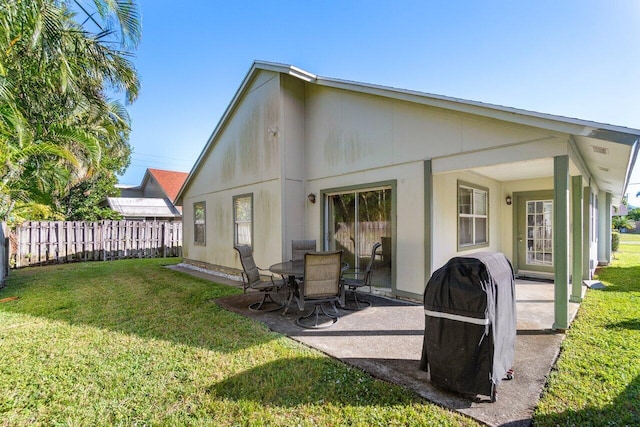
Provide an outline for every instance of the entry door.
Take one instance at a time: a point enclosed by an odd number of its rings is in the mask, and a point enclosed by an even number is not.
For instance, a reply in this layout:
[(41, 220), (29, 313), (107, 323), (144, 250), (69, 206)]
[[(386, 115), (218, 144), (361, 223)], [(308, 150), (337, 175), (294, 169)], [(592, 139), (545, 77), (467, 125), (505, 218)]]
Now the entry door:
[(374, 263), (374, 286), (383, 287), (391, 287), (392, 228), (391, 213), (392, 199), (391, 188), (368, 188), (329, 194), (326, 199), (328, 216), (326, 223), (326, 246), (331, 250), (344, 250), (343, 258), (352, 268), (364, 269), (369, 261), (373, 245), (377, 242), (382, 243)]
[(553, 235), (554, 231), (553, 222), (553, 191), (545, 191), (544, 192), (524, 193), (518, 196), (516, 201), (517, 239), (516, 243), (518, 266), (518, 274), (524, 276), (528, 274), (534, 276), (539, 275), (546, 276), (554, 273)]

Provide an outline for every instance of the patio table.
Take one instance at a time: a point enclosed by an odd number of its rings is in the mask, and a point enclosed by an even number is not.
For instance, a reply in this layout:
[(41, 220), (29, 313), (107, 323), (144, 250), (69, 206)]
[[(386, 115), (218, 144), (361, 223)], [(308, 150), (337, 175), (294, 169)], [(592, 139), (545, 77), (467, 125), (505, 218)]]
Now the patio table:
[[(287, 302), (284, 309), (283, 314), (286, 314), (290, 305), (295, 297), (297, 302), (299, 287), (295, 277), (303, 278), (304, 274), (304, 260), (303, 260), (287, 261), (274, 264), (269, 267), (269, 271), (273, 273), (288, 277), (288, 284), (289, 294), (287, 298)], [(343, 262), (340, 270), (343, 272), (349, 269), (349, 263)]]

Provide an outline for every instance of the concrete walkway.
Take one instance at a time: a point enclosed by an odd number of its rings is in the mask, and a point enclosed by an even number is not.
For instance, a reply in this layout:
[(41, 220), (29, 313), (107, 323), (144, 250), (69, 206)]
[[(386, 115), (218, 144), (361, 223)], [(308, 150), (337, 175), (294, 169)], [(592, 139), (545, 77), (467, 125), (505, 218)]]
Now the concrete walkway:
[[(291, 308), (286, 315), (279, 311), (268, 313), (255, 313), (247, 309), (248, 304), (257, 300), (258, 295), (251, 293), (219, 299), (218, 304), (230, 310), (265, 323), (269, 328), (368, 372), (375, 377), (409, 388), (428, 400), (467, 415), (488, 425), (528, 426), (550, 371), (557, 358), (564, 334), (552, 331), (554, 287), (553, 283), (549, 283), (518, 280), (516, 284), (517, 324), (516, 354), (514, 367), (515, 377), (512, 381), (502, 381), (497, 388), (497, 401), (492, 403), (487, 400), (477, 402), (460, 395), (441, 390), (430, 385), (427, 373), (419, 370), (424, 328), (424, 313), (422, 305), (376, 296), (362, 296), (374, 302), (371, 308), (358, 312), (340, 311), (340, 320), (329, 329), (313, 330), (301, 329), (294, 324), (294, 319), (300, 316), (299, 310)], [(220, 283), (239, 286), (237, 281), (179, 266), (171, 266), (170, 268)], [(570, 319), (574, 318), (579, 304), (569, 303)]]

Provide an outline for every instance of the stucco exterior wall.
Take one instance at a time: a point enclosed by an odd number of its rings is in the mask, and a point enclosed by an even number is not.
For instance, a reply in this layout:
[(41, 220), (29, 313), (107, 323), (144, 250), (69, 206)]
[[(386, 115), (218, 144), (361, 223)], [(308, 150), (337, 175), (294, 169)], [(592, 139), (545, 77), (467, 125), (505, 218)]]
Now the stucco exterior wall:
[(283, 147), (281, 167), (282, 173), (283, 214), (282, 221), (282, 260), (291, 259), (291, 241), (297, 239), (306, 239), (306, 220), (305, 210), (307, 202), (305, 191), (305, 166), (304, 159), (305, 145), (304, 141), (305, 135), (305, 117), (304, 113), (305, 91), (304, 83), (297, 79), (282, 74), (281, 79), (281, 107), (282, 111), (280, 123), (280, 141)]
[[(320, 196), (323, 190), (348, 187), (366, 184), (395, 181), (396, 189), (396, 211), (397, 217), (395, 235), (396, 243), (395, 264), (396, 284), (398, 291), (419, 295), (424, 291), (425, 244), (424, 239), (424, 204), (421, 196), (424, 192), (424, 180), (423, 161), (409, 163), (383, 168), (312, 179), (307, 181), (307, 191)], [(308, 204), (307, 212), (308, 228), (308, 237), (323, 243), (325, 236), (322, 228), (323, 222), (323, 207), (321, 199), (315, 204)], [(322, 243), (318, 244), (322, 248)]]
[[(477, 151), (493, 147), (505, 148), (505, 146), (541, 140), (551, 140), (548, 147), (555, 148), (554, 140), (558, 137), (556, 133), (526, 126), (509, 124), (494, 119), (483, 119), (467, 114), (441, 110), (434, 108), (380, 97), (319, 86), (309, 85), (306, 92), (307, 159), (313, 159), (313, 163), (307, 163), (307, 179), (313, 179), (317, 177), (343, 173), (354, 169), (363, 170), (419, 160), (439, 158), (474, 151), (473, 158), (478, 158)], [(538, 145), (532, 144), (535, 157), (547, 157), (556, 155)], [(514, 156), (522, 156), (523, 147), (514, 150)], [(493, 155), (488, 160), (494, 164), (500, 159)], [(463, 169), (468, 166), (457, 161), (457, 169)], [(562, 145), (561, 152), (566, 154), (566, 148)]]
[[(223, 129), (218, 134), (209, 153), (205, 153), (202, 163), (184, 193), (184, 237), (183, 252), (185, 258), (228, 267), (241, 268), (233, 247), (234, 242), (233, 227), (233, 196), (253, 193), (253, 245), (255, 261), (262, 267), (281, 261), (282, 220), (281, 201), (282, 190), (280, 177), (281, 171), (279, 129), (281, 112), (280, 101), (280, 80), (278, 74), (265, 71), (257, 75)], [(206, 245), (195, 245), (193, 235), (193, 202), (206, 201)]]
[[(473, 162), (482, 159), (482, 166), (499, 163), (503, 157), (495, 154), (484, 155), (484, 150), (490, 147), (518, 146), (505, 156), (510, 161), (524, 150), (528, 155), (527, 159), (547, 157), (566, 152), (565, 140), (560, 135), (525, 126), (508, 124), (490, 119), (481, 119), (467, 114), (450, 112), (406, 102), (308, 84), (306, 88), (305, 117), (306, 132), (305, 165), (307, 184), (306, 193), (320, 194), (323, 189), (344, 187), (388, 180), (397, 180), (396, 281), (396, 291), (422, 295), (427, 273), (425, 264), (424, 195), (423, 159), (438, 159), (435, 164), (447, 164), (449, 158), (468, 153)], [(512, 255), (511, 226), (505, 228), (504, 219), (510, 213), (504, 202), (503, 183), (461, 169), (472, 166), (454, 160), (446, 167), (457, 171), (434, 175), (433, 222), (432, 239), (435, 243), (431, 263), (432, 269), (436, 269), (453, 256), (473, 253), (475, 250), (457, 251), (457, 181), (461, 180), (475, 183), (489, 189), (490, 205), (489, 246), (476, 250), (496, 250)], [(320, 206), (308, 206), (307, 218), (309, 222), (307, 237), (322, 239)], [(544, 141), (544, 145), (537, 144), (531, 141)], [(537, 184), (533, 182), (521, 186)]]
[[(184, 194), (184, 253), (186, 258), (222, 266), (240, 268), (233, 246), (233, 196), (251, 193), (254, 198), (254, 256), (258, 265), (265, 267), (289, 258), (292, 239), (317, 239), (319, 249), (324, 248), (324, 202), (321, 197), (325, 190), (392, 182), (395, 189), (393, 279), (398, 294), (420, 296), (430, 273), (453, 257), (487, 250), (504, 252), (509, 258), (513, 257), (513, 209), (505, 204), (505, 196), (518, 192), (553, 189), (553, 177), (515, 181), (491, 179), (479, 172), (494, 165), (528, 161), (540, 166), (540, 160), (569, 153), (569, 137), (557, 132), (392, 99), (304, 82), (288, 75), (262, 70), (254, 77), (217, 133), (208, 153), (204, 153), (199, 167)], [(458, 181), (476, 184), (489, 190), (489, 244), (485, 247), (458, 251), (457, 190)], [(207, 242), (205, 246), (193, 244), (193, 202), (206, 201)], [(433, 175), (431, 242), (425, 241), (425, 160), (431, 160)], [(576, 152), (572, 152), (572, 171), (585, 171)], [(308, 202), (307, 194), (316, 194), (316, 204)], [(429, 246), (431, 258), (425, 261)]]
[[(433, 180), (433, 204), (434, 205), (432, 239), (434, 243), (433, 248), (432, 267), (434, 271), (442, 266), (452, 257), (469, 255), (479, 251), (498, 251), (505, 252), (502, 237), (503, 218), (505, 211), (500, 200), (504, 201), (501, 183), (485, 177), (469, 172), (461, 173), (450, 173), (434, 175)], [(457, 198), (458, 181), (476, 185), (487, 189), (489, 198), (489, 242), (488, 246), (463, 250), (458, 251)]]
[[(253, 194), (254, 241), (253, 239), (254, 258), (259, 266), (265, 268), (281, 260), (279, 254), (280, 248), (280, 222), (281, 210), (279, 202), (280, 198), (279, 182), (275, 179), (267, 182), (185, 198), (183, 232), (183, 257), (189, 259), (226, 267), (241, 268), (234, 250), (233, 196), (245, 194)], [(194, 228), (193, 203), (205, 201), (206, 211), (206, 244), (202, 245), (194, 243)]]

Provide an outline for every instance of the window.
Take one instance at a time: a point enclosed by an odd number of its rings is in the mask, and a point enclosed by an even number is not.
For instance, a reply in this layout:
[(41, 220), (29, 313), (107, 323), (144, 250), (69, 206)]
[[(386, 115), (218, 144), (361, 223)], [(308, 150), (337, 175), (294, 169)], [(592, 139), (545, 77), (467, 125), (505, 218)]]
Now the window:
[(193, 206), (194, 206), (194, 243), (196, 244), (205, 245), (206, 227), (205, 228), (206, 219), (206, 213), (205, 202), (195, 202)]
[(458, 241), (459, 249), (480, 246), (486, 246), (488, 243), (488, 190), (486, 189), (475, 187), (466, 184), (458, 183)]
[(239, 245), (247, 245), (252, 246), (252, 234), (253, 226), (252, 222), (253, 216), (253, 198), (252, 194), (233, 196), (234, 224), (234, 244)]

